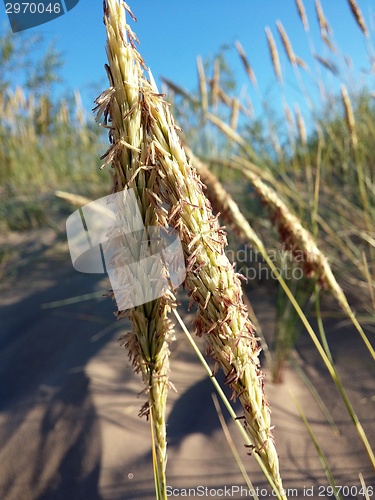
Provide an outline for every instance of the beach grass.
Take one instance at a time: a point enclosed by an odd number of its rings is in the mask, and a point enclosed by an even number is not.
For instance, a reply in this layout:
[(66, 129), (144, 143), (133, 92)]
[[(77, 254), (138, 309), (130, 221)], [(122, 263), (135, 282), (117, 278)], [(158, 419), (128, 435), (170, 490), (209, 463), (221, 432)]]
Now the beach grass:
[[(242, 420), (245, 441), (254, 451), (260, 466), (279, 498), (284, 498), (269, 410), (258, 359), (260, 352), (259, 335), (273, 382), (283, 383), (285, 369), (296, 365), (293, 355), (301, 336), (309, 336), (334, 384), (335, 395), (342, 399), (353, 424), (353, 437), (360, 440), (371, 466), (375, 469), (375, 458), (369, 438), (336, 367), (326, 326), (326, 316), (352, 324), (353, 341), (364, 344), (369, 362), (375, 360), (374, 341), (375, 305), (375, 179), (374, 174), (375, 110), (373, 89), (354, 81), (347, 64), (334, 39), (333, 25), (324, 13), (324, 2), (315, 1), (316, 20), (308, 18), (302, 0), (296, 0), (296, 7), (311, 50), (311, 59), (301, 60), (298, 46), (279, 19), (274, 27), (266, 27), (265, 37), (281, 101), (274, 112), (264, 104), (262, 120), (257, 118), (253, 102), (259, 95), (259, 83), (247, 49), (238, 40), (236, 50), (251, 88), (247, 94), (225, 85), (225, 68), (220, 57), (210, 65), (198, 56), (196, 93), (164, 78), (167, 97), (160, 93), (137, 48), (137, 39), (129, 24), (134, 14), (116, 0), (107, 0), (104, 5), (107, 39), (109, 88), (98, 97), (95, 106), (103, 128), (90, 122), (77, 92), (70, 99), (53, 102), (19, 87), (0, 92), (0, 151), (1, 179), (0, 228), (5, 232), (27, 230), (54, 223), (54, 213), (61, 208), (61, 198), (71, 205), (130, 188), (135, 190), (144, 221), (153, 226), (176, 228), (182, 244), (187, 270), (186, 286), (197, 307), (196, 334), (204, 337), (214, 366), (204, 365), (212, 373), (221, 368), (234, 396), (241, 401), (244, 413)], [(173, 293), (128, 311), (133, 330), (121, 340), (136, 371), (141, 374), (147, 399), (139, 414), (150, 419), (156, 498), (166, 498), (167, 472), (167, 449), (166, 406), (169, 387), (169, 350), (174, 331), (169, 318), (177, 306)], [(234, 256), (246, 245), (262, 257), (262, 262), (244, 262), (242, 271), (270, 269), (271, 279), (250, 278), (247, 288), (266, 287), (275, 294), (275, 332), (263, 332), (261, 323), (256, 333), (256, 319), (228, 254)], [(335, 488), (335, 476), (312, 427), (297, 402), (297, 407), (331, 486)], [(369, 45), (372, 39), (364, 16), (355, 0), (347, 0), (354, 21)], [(303, 100), (289, 103), (285, 89), (291, 77)], [(317, 21), (324, 50), (318, 54), (310, 30), (312, 23)], [(336, 425), (316, 391), (315, 398), (333, 429)], [(5, 269), (9, 255), (6, 249), (0, 251), (0, 277)], [(298, 370), (313, 394), (315, 389), (302, 368)], [(105, 145), (102, 129), (109, 130), (110, 146)]]

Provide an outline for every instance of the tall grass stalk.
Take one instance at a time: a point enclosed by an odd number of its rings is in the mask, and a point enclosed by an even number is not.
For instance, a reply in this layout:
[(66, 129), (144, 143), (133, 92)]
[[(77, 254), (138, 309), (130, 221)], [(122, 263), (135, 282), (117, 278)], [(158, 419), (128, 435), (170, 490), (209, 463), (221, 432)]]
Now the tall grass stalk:
[(368, 37), (369, 33), (364, 19), (361, 11), (358, 5), (355, 0), (348, 0), (348, 2), (354, 17), (358, 25), (365, 36)]
[[(117, 191), (133, 186), (138, 195), (146, 223), (163, 225), (167, 223), (177, 230), (183, 247), (187, 268), (186, 284), (198, 306), (196, 323), (197, 333), (206, 339), (209, 353), (225, 373), (226, 383), (241, 402), (244, 409), (244, 425), (262, 465), (272, 479), (279, 494), (283, 497), (278, 459), (271, 432), (270, 413), (264, 393), (258, 357), (260, 350), (243, 302), (240, 282), (224, 252), (226, 240), (224, 233), (212, 211), (195, 171), (188, 162), (181, 146), (169, 108), (160, 95), (150, 72), (148, 81), (144, 74), (145, 65), (135, 46), (137, 38), (126, 23), (124, 6), (116, 0), (108, 0), (105, 4), (105, 21), (107, 32), (108, 74), (111, 87), (97, 99), (97, 111), (104, 116), (104, 125), (110, 128), (111, 147), (106, 154), (105, 166), (111, 163), (115, 171), (113, 188)], [(125, 341), (137, 369), (143, 371), (150, 391), (150, 405), (148, 412), (163, 408), (166, 383), (166, 342), (168, 301), (163, 300), (156, 308), (148, 305), (130, 312), (134, 332)], [(160, 465), (165, 464), (164, 437), (160, 410), (153, 418), (155, 423), (155, 437), (159, 439)], [(145, 360), (141, 356), (150, 349), (158, 358)], [(168, 206), (168, 213), (162, 205)]]
[[(147, 127), (144, 121), (144, 109), (140, 99), (137, 67), (143, 63), (132, 47), (135, 37), (126, 24), (124, 7), (116, 0), (108, 0), (104, 5), (104, 19), (107, 35), (107, 52), (108, 62), (107, 71), (110, 87), (97, 98), (95, 111), (103, 118), (103, 125), (109, 128), (110, 149), (103, 156), (105, 166), (111, 163), (113, 170), (113, 190), (117, 192), (131, 188), (136, 195), (144, 226), (167, 226), (165, 212), (156, 206), (155, 201), (160, 190), (156, 173), (151, 167), (149, 145), (147, 141)], [(141, 409), (139, 414), (151, 419), (153, 437), (155, 477), (157, 498), (164, 499), (166, 495), (166, 470), (167, 454), (166, 431), (166, 404), (169, 381), (169, 345), (173, 331), (168, 315), (174, 302), (174, 294), (168, 293), (160, 298), (129, 310), (127, 314), (131, 322), (132, 330), (123, 337), (123, 344), (128, 350), (129, 356), (136, 371), (142, 374), (148, 399)], [(122, 249), (120, 245), (130, 245), (134, 260), (139, 261), (139, 242), (117, 237), (110, 242), (114, 263), (121, 262)], [(150, 285), (146, 268), (142, 279), (133, 285), (141, 288), (135, 292), (140, 296)], [(119, 311), (118, 317), (122, 317), (125, 312)], [(161, 276), (167, 272), (160, 268)], [(116, 266), (120, 274), (122, 267)]]
[(223, 414), (216, 394), (212, 392), (212, 397), (215, 408), (226, 439), (242, 475), (247, 486), (250, 491), (254, 492), (253, 497), (259, 499), (256, 494), (256, 491), (246, 471), (246, 468), (240, 456), (234, 443)]
[(254, 88), (257, 88), (257, 81), (255, 73), (252, 67), (249, 62), (245, 52), (241, 43), (236, 41), (235, 45), (242, 62), (244, 66), (246, 72)]
[[(226, 396), (212, 371), (199, 349), (194, 340), (176, 309), (174, 309), (173, 312), (177, 320), (189, 341), (202, 365), (205, 369), (218, 394), (236, 425), (242, 436), (246, 444), (250, 449), (254, 449), (253, 441), (250, 439), (248, 434), (238, 418)], [(286, 499), (284, 490), (280, 490), (277, 484), (276, 485), (272, 476), (257, 453), (253, 455), (269, 483), (273, 490), (275, 496), (280, 499)]]
[(289, 360), (290, 364), (300, 377), (303, 381), (316, 402), (322, 414), (323, 414), (333, 431), (336, 436), (340, 436), (340, 432), (329, 411), (309, 377), (305, 372), (303, 368), (300, 364), (297, 358), (297, 354), (293, 353)]
[(265, 28), (269, 49), (271, 58), (274, 70), (276, 77), (280, 84), (283, 80), (282, 76), (282, 73), (279, 56), (276, 44), (273, 36), (271, 31), (269, 27)]
[[(303, 252), (303, 264), (306, 276), (316, 276), (320, 285), (331, 290), (340, 305), (349, 317), (357, 330), (374, 360), (375, 360), (375, 351), (353, 312), (342, 289), (338, 283), (326, 258), (317, 246), (308, 230), (306, 230), (298, 219), (290, 210), (275, 191), (264, 183), (259, 175), (255, 174), (250, 168), (242, 168), (242, 173), (248, 178), (255, 188), (263, 203), (269, 207), (271, 211), (273, 219), (278, 227), (279, 234), (283, 243), (294, 252)], [(246, 152), (247, 149), (242, 137), (216, 117), (209, 115), (209, 119), (231, 140), (234, 140), (243, 147)], [(234, 164), (228, 164), (234, 168)]]
[(342, 496), (340, 494), (337, 490), (336, 484), (333, 475), (323, 451), (314, 433), (312, 428), (296, 398), (291, 394), (293, 400), (300, 415), (300, 416), (304, 423), (312, 442), (314, 445), (329, 483), (333, 490), (333, 494), (337, 500), (342, 500)]
[(365, 500), (370, 500), (370, 495), (369, 497), (368, 489), (364, 480), (363, 475), (362, 473), (359, 473), (359, 477), (362, 488), (363, 488)]
[(309, 25), (308, 20), (303, 2), (302, 0), (295, 0), (296, 2), (297, 9), (302, 23), (305, 30), (307, 33), (309, 30)]
[[(276, 277), (279, 283), (309, 334), (313, 342), (329, 372), (342, 398), (370, 460), (373, 467), (375, 468), (375, 456), (362, 425), (347, 395), (330, 354), (325, 336), (322, 337), (324, 347), (323, 347), (310, 323), (295, 296), (290, 289), (273, 261), (268, 254), (264, 245), (252, 228), (239, 209), (235, 201), (225, 193), (226, 192), (217, 179), (210, 173), (209, 195), (217, 209), (222, 213), (224, 218), (229, 221), (236, 228), (236, 232), (246, 239), (244, 241), (256, 247)], [(327, 269), (328, 263), (324, 265), (325, 259), (321, 260), (322, 255), (318, 250), (319, 259), (311, 261), (309, 265), (315, 262), (314, 267), (316, 271), (322, 266), (320, 273), (318, 275), (320, 279), (328, 279), (330, 284), (332, 273), (322, 274), (322, 269)], [(204, 165), (198, 160), (194, 160), (200, 171), (204, 171)], [(312, 242), (311, 236), (305, 234), (303, 238), (307, 238), (311, 246)], [(331, 285), (340, 288), (335, 280)], [(314, 255), (317, 249), (315, 244), (310, 248), (314, 248)], [(316, 267), (318, 261), (321, 263)]]

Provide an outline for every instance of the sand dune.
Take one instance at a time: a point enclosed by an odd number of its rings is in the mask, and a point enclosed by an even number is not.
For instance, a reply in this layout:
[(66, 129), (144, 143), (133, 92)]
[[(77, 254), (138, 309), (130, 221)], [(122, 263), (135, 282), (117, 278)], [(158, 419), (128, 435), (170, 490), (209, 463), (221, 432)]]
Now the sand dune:
[[(0, 463), (0, 500), (92, 500), (153, 499), (154, 495), (148, 423), (136, 417), (144, 399), (140, 377), (133, 374), (126, 355), (117, 342), (120, 332), (129, 328), (126, 321), (117, 322), (113, 316), (114, 304), (107, 298), (98, 298), (45, 309), (45, 304), (80, 295), (108, 290), (109, 282), (103, 276), (78, 274), (69, 263), (65, 243), (49, 249), (41, 248), (32, 261), (1, 285), (0, 334)], [(308, 487), (313, 494), (310, 498), (330, 498), (325, 489), (328, 483), (313, 444), (293, 402), (291, 392), (296, 397), (307, 416), (326, 454), (338, 484), (359, 487), (358, 471), (362, 471), (368, 484), (375, 486), (373, 472), (340, 398), (308, 337), (302, 335), (298, 345), (298, 358), (307, 371), (335, 420), (341, 435), (335, 435), (299, 376), (288, 368), (284, 384), (276, 385), (266, 382), (266, 391), (272, 407), (272, 415), (285, 489), (292, 489), (294, 498), (305, 498)], [(197, 492), (218, 493), (225, 488), (233, 493), (232, 498), (244, 498), (244, 483), (224, 436), (211, 397), (214, 388), (181, 332), (177, 330), (177, 340), (172, 344), (171, 378), (178, 391), (169, 393), (168, 435), (169, 441), (168, 478), (170, 490), (181, 495), (184, 488), (193, 488)], [(374, 367), (352, 328), (331, 328), (330, 335), (334, 357), (349, 394), (370, 439), (374, 442)], [(249, 293), (255, 310), (265, 331), (272, 331), (272, 299), (265, 290)], [(253, 458), (249, 457), (234, 423), (228, 421), (229, 427), (255, 487), (265, 488), (266, 484)], [(192, 320), (192, 313), (187, 313), (185, 296), (181, 295), (181, 309), (188, 325)], [(365, 498), (346, 494), (345, 498)]]

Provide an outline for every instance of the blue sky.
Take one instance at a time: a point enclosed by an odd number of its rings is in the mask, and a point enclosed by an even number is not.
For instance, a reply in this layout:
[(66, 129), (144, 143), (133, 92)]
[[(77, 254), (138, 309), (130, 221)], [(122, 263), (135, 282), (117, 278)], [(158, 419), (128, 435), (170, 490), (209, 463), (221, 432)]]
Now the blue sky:
[[(276, 40), (281, 57), (282, 66), (286, 79), (284, 90), (291, 105), (300, 99), (292, 69), (286, 59), (275, 24), (278, 19), (282, 21), (297, 55), (306, 60), (314, 71), (322, 71), (311, 56), (309, 43), (313, 42), (316, 52), (325, 57), (329, 52), (320, 39), (313, 0), (304, 0), (310, 24), (310, 42), (303, 29), (294, 0), (158, 0), (127, 0), (138, 20), (133, 27), (141, 43), (140, 51), (157, 80), (163, 76), (188, 89), (196, 87), (196, 56), (212, 57), (224, 43), (233, 45), (236, 40), (240, 40), (257, 75), (260, 94), (267, 97), (277, 86), (272, 68), (264, 30), (266, 26), (270, 27)], [(47, 41), (54, 40), (57, 49), (62, 52), (65, 64), (61, 73), (69, 88), (80, 90), (83, 95), (85, 108), (91, 109), (95, 93), (90, 83), (96, 83), (98, 88), (107, 86), (103, 66), (106, 61), (105, 47), (105, 32), (102, 20), (102, 0), (80, 0), (78, 6), (60, 18), (41, 26), (30, 29), (28, 33), (42, 33)], [(351, 15), (347, 0), (321, 0), (324, 11), (334, 31), (334, 38), (343, 53), (349, 55), (353, 61), (357, 78), (361, 68), (369, 68), (368, 56), (369, 46)], [(375, 31), (375, 0), (357, 0), (372, 35)], [(248, 83), (235, 49), (231, 48), (228, 53), (231, 57), (233, 67), (240, 82)], [(0, 27), (8, 24), (4, 7), (0, 4)], [(329, 87), (332, 77), (323, 70), (320, 76), (326, 77)], [(255, 99), (254, 91), (249, 84), (249, 91)]]

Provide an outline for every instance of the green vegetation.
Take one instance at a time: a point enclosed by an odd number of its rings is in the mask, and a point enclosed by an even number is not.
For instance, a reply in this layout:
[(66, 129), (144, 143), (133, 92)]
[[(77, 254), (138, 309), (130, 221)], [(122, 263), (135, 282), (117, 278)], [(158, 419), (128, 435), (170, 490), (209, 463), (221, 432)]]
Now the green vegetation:
[[(374, 118), (374, 94), (363, 84), (355, 84), (347, 66), (348, 59), (341, 55), (319, 1), (316, 5), (322, 40), (330, 52), (329, 60), (313, 52), (312, 59), (319, 68), (312, 71), (295, 53), (281, 22), (277, 23), (281, 43), (295, 75), (300, 94), (305, 98), (303, 105), (294, 104), (292, 110), (285, 96), (285, 77), (282, 73), (278, 46), (270, 29), (266, 29), (272, 62), (280, 90), (281, 106), (272, 113), (267, 105), (263, 105), (263, 119), (254, 119), (250, 96), (225, 85), (228, 65), (224, 65), (225, 78), (221, 78), (222, 59), (218, 59), (206, 67), (198, 60), (198, 91), (190, 93), (167, 81), (177, 119), (185, 128), (184, 142), (201, 158), (199, 162), (191, 153), (191, 159), (208, 188), (208, 196), (223, 219), (240, 237), (233, 240), (240, 251), (246, 243), (253, 251), (245, 267), (238, 263), (239, 270), (254, 268), (259, 272), (249, 285), (258, 287), (263, 268), (254, 256), (255, 249), (273, 272), (273, 279), (268, 279), (268, 288), (274, 285), (277, 303), (274, 336), (263, 341), (274, 382), (282, 382), (284, 368), (290, 359), (300, 331), (308, 332), (341, 396), (371, 463), (375, 468), (375, 457), (365, 432), (336, 369), (325, 330), (326, 319), (335, 318), (336, 324), (348, 317), (359, 334), (354, 342), (364, 342), (368, 351), (368, 361), (375, 360), (375, 351), (362, 326), (371, 338), (375, 321), (375, 177), (373, 144), (375, 139)], [(252, 86), (256, 85), (255, 74), (241, 45), (236, 46)], [(333, 476), (309, 425), (305, 422), (310, 436), (314, 441), (330, 484), (334, 484)], [(358, 6), (351, 0), (350, 5), (356, 21), (366, 37), (368, 33)], [(308, 32), (308, 24), (302, 2), (297, 1), (304, 27)], [(325, 84), (324, 73), (330, 73), (330, 88)], [(192, 130), (186, 125), (190, 122), (199, 123), (199, 127)], [(323, 74), (318, 80), (313, 76)]]
[[(43, 56), (33, 63), (34, 70), (29, 73), (31, 51), (42, 42), (32, 38), (24, 40), (27, 49), (19, 48), (14, 41), (20, 39), (6, 34), (0, 40), (0, 61), (4, 71), (1, 76), (0, 87), (0, 169), (1, 186), (0, 225), (2, 229), (21, 230), (35, 227), (49, 220), (52, 212), (57, 208), (53, 192), (57, 189), (65, 189), (92, 197), (107, 194), (110, 184), (103, 184), (103, 175), (99, 172), (102, 135), (100, 129), (82, 107), (81, 99), (78, 92), (64, 98), (54, 96), (55, 84), (61, 82), (58, 71), (62, 64), (59, 55), (49, 46)], [(22, 87), (11, 87), (11, 70), (12, 66), (22, 74), (29, 74), (29, 78), (24, 82)]]
[[(212, 63), (205, 65), (198, 61), (198, 91), (190, 93), (167, 81), (178, 123), (184, 123), (184, 140), (218, 178), (236, 201), (255, 232), (305, 311), (312, 307), (314, 300), (312, 296), (316, 282), (328, 299), (327, 289), (336, 289), (336, 296), (341, 294), (340, 288), (371, 331), (374, 322), (375, 230), (375, 155), (373, 147), (375, 135), (375, 109), (374, 94), (365, 86), (353, 81), (353, 75), (348, 72), (347, 61), (334, 44), (333, 33), (326, 33), (322, 10), (317, 7), (322, 37), (339, 60), (335, 63), (334, 82), (329, 89), (325, 84), (324, 75), (317, 81), (314, 74), (332, 73), (324, 58), (313, 54), (317, 67), (314, 72), (295, 54), (281, 22), (277, 23), (281, 41), (296, 79), (296, 83), (304, 100), (302, 113), (300, 104), (286, 102), (284, 77), (281, 73), (277, 44), (268, 28), (267, 33), (272, 61), (280, 88), (281, 103), (278, 109), (272, 110), (263, 102), (262, 119), (254, 117), (250, 94), (236, 92), (238, 85), (228, 84), (229, 63), (223, 64), (223, 53)], [(296, 338), (296, 321), (283, 293), (278, 293), (277, 326), (274, 337), (274, 350), (287, 359)], [(317, 260), (324, 259), (339, 284), (331, 286), (324, 270), (319, 271), (319, 263), (312, 264), (315, 245), (321, 255)], [(237, 50), (252, 85), (256, 86), (256, 78), (242, 46), (238, 42)], [(255, 280), (265, 274), (257, 261), (257, 272), (251, 273)], [(281, 377), (281, 367), (274, 372), (274, 380)], [(200, 127), (188, 128), (188, 122), (200, 123)], [(299, 227), (303, 227), (306, 233), (302, 238)], [(237, 262), (239, 271), (246, 267)], [(305, 276), (301, 280), (300, 268)]]

